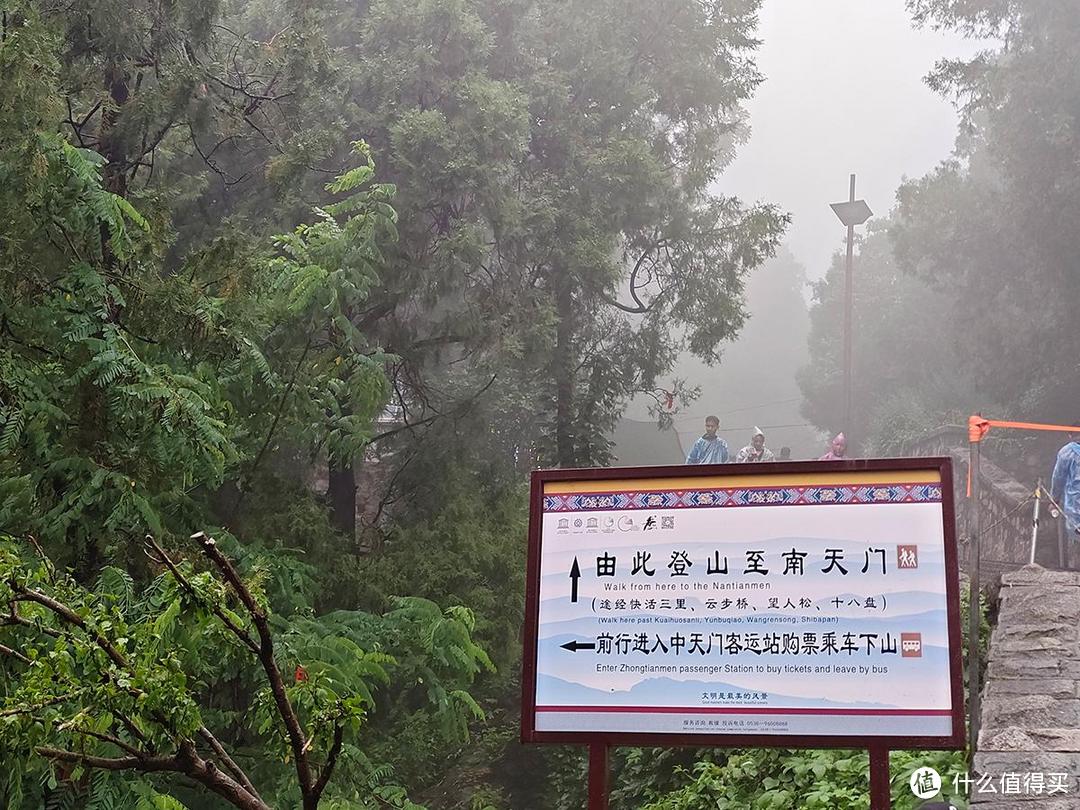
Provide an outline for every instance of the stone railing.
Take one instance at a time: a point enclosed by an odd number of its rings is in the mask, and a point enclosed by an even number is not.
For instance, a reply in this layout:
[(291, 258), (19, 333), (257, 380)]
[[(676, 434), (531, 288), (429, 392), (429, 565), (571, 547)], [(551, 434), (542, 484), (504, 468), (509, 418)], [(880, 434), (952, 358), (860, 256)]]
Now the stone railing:
[[(1033, 508), (1032, 495), (1034, 488), (1018, 481), (991, 461), (984, 448), (980, 461), (980, 482), (979, 493), (981, 526), (980, 553), (980, 569), (991, 574), (1019, 568), (1029, 563)], [(961, 568), (966, 569), (970, 562), (967, 492), (969, 453), (966, 427), (950, 426), (935, 430), (912, 442), (906, 448), (907, 454), (914, 456), (950, 456), (953, 461), (956, 522), (961, 555), (960, 560)], [(1036, 560), (1047, 566), (1057, 567), (1057, 525), (1043, 510)]]

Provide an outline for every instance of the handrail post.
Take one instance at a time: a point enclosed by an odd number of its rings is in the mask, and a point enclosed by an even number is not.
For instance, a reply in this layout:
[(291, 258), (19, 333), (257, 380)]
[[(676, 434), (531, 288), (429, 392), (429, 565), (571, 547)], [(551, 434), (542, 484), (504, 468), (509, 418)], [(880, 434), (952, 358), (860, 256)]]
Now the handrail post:
[(970, 559), (968, 661), (969, 733), (968, 737), (969, 755), (973, 759), (977, 743), (980, 705), (979, 650), (979, 634), (981, 621), (980, 574), (980, 547), (979, 470), (981, 441), (977, 439), (970, 441), (969, 475), (970, 479), (969, 524)]
[(1034, 496), (1031, 542), (1029, 560), (1029, 564), (1034, 564), (1036, 556), (1037, 537), (1039, 528), (1041, 497), (1042, 491), (1042, 480), (1040, 476), (1037, 480)]

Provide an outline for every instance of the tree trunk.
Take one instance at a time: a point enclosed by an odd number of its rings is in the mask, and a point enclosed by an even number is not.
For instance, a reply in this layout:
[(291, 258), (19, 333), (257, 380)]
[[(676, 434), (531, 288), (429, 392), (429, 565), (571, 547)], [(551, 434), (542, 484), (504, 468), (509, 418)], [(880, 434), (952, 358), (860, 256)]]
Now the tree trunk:
[(129, 99), (128, 75), (120, 65), (113, 61), (105, 70), (105, 87), (109, 94), (112, 104), (104, 109), (102, 113), (98, 139), (99, 149), (106, 161), (102, 174), (103, 184), (106, 190), (119, 196), (126, 196), (127, 188), (128, 150), (122, 136), (116, 129), (116, 122)]
[(355, 539), (356, 529), (356, 520), (357, 488), (355, 480), (353, 459), (345, 462), (329, 464), (328, 488), (328, 497), (331, 510), (331, 519), (334, 526), (350, 538)]
[(566, 271), (557, 267), (554, 274), (555, 303), (558, 320), (553, 368), (556, 392), (556, 460), (559, 467), (573, 467), (577, 461), (574, 443), (573, 404), (574, 374), (572, 352), (573, 324), (573, 300), (570, 280)]

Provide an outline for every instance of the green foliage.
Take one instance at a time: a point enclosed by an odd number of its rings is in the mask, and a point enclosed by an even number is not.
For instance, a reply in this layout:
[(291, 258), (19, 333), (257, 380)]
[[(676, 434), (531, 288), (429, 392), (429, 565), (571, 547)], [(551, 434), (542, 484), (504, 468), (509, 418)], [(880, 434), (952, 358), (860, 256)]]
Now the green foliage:
[[(651, 810), (858, 810), (867, 806), (869, 759), (866, 751), (788, 751), (777, 749), (699, 752), (632, 748), (619, 768), (618, 788), (613, 792), (613, 806)], [(952, 775), (967, 773), (967, 752), (900, 751), (889, 754), (893, 807), (899, 810), (914, 810), (920, 805), (909, 789), (910, 773), (923, 766), (932, 767), (942, 775), (942, 799), (965, 802), (968, 796), (955, 790)], [(989, 605), (984, 598), (980, 619), (980, 661), (985, 665), (990, 638)], [(961, 594), (963, 660), (966, 669), (969, 591), (965, 584)]]
[[(6, 0), (0, 49), (0, 492), (0, 528), (19, 537), (33, 536), (64, 573), (42, 580), (108, 628), (139, 669), (139, 684), (177, 715), (171, 743), (197, 720), (214, 729), (276, 807), (300, 805), (290, 750), (263, 677), (222, 621), (252, 628), (234, 594), (186, 553), (177, 563), (196, 588), (194, 596), (141, 552), (147, 530), (169, 547), (198, 528), (227, 526), (213, 533), (270, 619), (287, 695), (313, 730), (316, 767), (325, 764), (332, 725), (349, 729), (324, 807), (413, 807), (408, 795), (444, 779), (454, 756), (475, 765), (480, 780), (457, 793), (478, 806), (539, 806), (552, 756), (521, 750), (512, 735), (523, 586), (524, 495), (520, 473), (541, 459), (588, 464), (609, 460), (605, 433), (630, 396), (653, 385), (684, 346), (711, 360), (743, 322), (743, 279), (774, 247), (786, 219), (768, 205), (750, 207), (711, 191), (743, 128), (740, 106), (761, 79), (752, 62), (757, 1), (581, 2), (458, 0), (346, 3), (93, 0), (73, 6)], [(76, 806), (209, 806), (205, 795), (159, 777), (121, 782), (44, 767), (17, 733), (4, 751), (9, 805), (36, 801), (38, 777), (56, 782), (48, 801)], [(55, 640), (38, 650), (58, 673), (50, 685), (38, 663), (5, 671), (0, 692), (12, 702), (115, 669), (82, 637), (72, 652)], [(311, 484), (325, 460), (337, 471), (360, 468), (367, 531), (343, 538)], [(76, 687), (44, 714), (103, 723), (108, 706), (87, 707)], [(101, 739), (45, 724), (33, 731), (93, 751), (110, 750)], [(123, 690), (92, 681), (90, 695), (123, 702)], [(475, 736), (482, 707), (499, 720)], [(519, 790), (508, 762), (530, 773)], [(26, 628), (3, 628), (22, 643)]]
[[(186, 561), (170, 566), (139, 594), (123, 571), (105, 569), (94, 590), (83, 588), (48, 562), (27, 557), (11, 538), (4, 538), (0, 553), (0, 598), (19, 620), (6, 623), (3, 667), (5, 694), (0, 715), (0, 747), (11, 753), (19, 781), (42, 771), (75, 784), (94, 767), (90, 756), (129, 755), (147, 758), (194, 746), (207, 725), (237, 726), (248, 748), (264, 751), (252, 776), (283, 798), (299, 794), (289, 762), (294, 755), (269, 671), (261, 671), (243, 638), (261, 638), (258, 618), (245, 599), (266, 609), (257, 571), (241, 584), (226, 585), (227, 570), (203, 571)], [(491, 665), (484, 651), (472, 641), (473, 615), (463, 607), (441, 608), (426, 600), (409, 597), (384, 616), (343, 610), (315, 618), (272, 616), (276, 672), (286, 674), (283, 693), (315, 745), (309, 749), (322, 761), (331, 756), (330, 731), (345, 735), (345, 763), (329, 797), (344, 802), (351, 795), (361, 807), (405, 792), (388, 781), (392, 771), (369, 760), (356, 744), (366, 736), (369, 717), (376, 711), (376, 692), (386, 693), (384, 711), (431, 717), (450, 739), (465, 735), (468, 722), (484, 716), (467, 690), (478, 671)], [(120, 806), (122, 796), (139, 802), (133, 806), (175, 807), (136, 777), (127, 788), (104, 776), (93, 776), (87, 806)], [(238, 684), (252, 703), (227, 712), (220, 709), (213, 686), (225, 680)]]
[(393, 531), (386, 539), (384, 549), (364, 564), (359, 577), (363, 585), (364, 602), (376, 608), (395, 594), (409, 593), (443, 603), (459, 603), (471, 606), (477, 617), (476, 636), (491, 654), (500, 670), (510, 670), (520, 657), (519, 631), (523, 620), (525, 552), (523, 539), (527, 526), (526, 493), (516, 486), (495, 486), (461, 470), (447, 469), (442, 484), (443, 507), (427, 520), (417, 519)]
[[(867, 752), (823, 751), (787, 751), (779, 749), (730, 751), (723, 761), (704, 761), (681, 773), (689, 784), (656, 801), (643, 805), (644, 810), (792, 810), (861, 810), (867, 806), (869, 785), (869, 760)], [(920, 766), (931, 766), (944, 775), (942, 795), (944, 799), (954, 798), (950, 775), (963, 772), (966, 767), (962, 753), (893, 752), (889, 758), (892, 783), (892, 806), (898, 810), (914, 810), (920, 803), (911, 792), (908, 783), (911, 772)]]
[(185, 535), (209, 516), (207, 496), (229, 479), (256, 476), (267, 451), (285, 438), (314, 452), (323, 448), (332, 455), (357, 452), (370, 434), (370, 424), (386, 398), (385, 359), (350, 322), (347, 314), (366, 298), (381, 260), (378, 244), (394, 238), (391, 187), (362, 182), (375, 171), (368, 150), (357, 144), (364, 170), (328, 185), (343, 192), (340, 200), (317, 211), (318, 221), (277, 238), (278, 256), (257, 255), (224, 268), (215, 260), (235, 258), (225, 245), (212, 246), (188, 261), (186, 276), (163, 274), (146, 221), (125, 199), (102, 188), (102, 158), (48, 134), (28, 131), (23, 138), (38, 145), (39, 172), (20, 219), (4, 222), (3, 240), (33, 245), (0, 265), (0, 277), (10, 293), (0, 304), (0, 526), (39, 538), (68, 562), (93, 565), (104, 550), (102, 536), (119, 543), (144, 531)]
[[(81, 550), (102, 530), (123, 534), (143, 524), (160, 533), (168, 511), (182, 500), (185, 486), (220, 484), (227, 464), (237, 456), (222, 418), (224, 406), (197, 366), (178, 367), (154, 345), (137, 351), (138, 337), (127, 330), (121, 315), (142, 304), (154, 305), (140, 282), (152, 282), (127, 225), (145, 230), (146, 222), (124, 201), (100, 188), (100, 158), (56, 139), (42, 153), (47, 168), (29, 214), (38, 221), (31, 235), (45, 245), (2, 267), (7, 288), (14, 292), (0, 306), (6, 330), (0, 353), (0, 411), (3, 481), (0, 485), (0, 524)], [(67, 249), (52, 248), (53, 240), (62, 238)]]
[(945, 424), (963, 424), (970, 410), (978, 373), (964, 363), (953, 340), (950, 302), (896, 265), (887, 224), (872, 226), (861, 244), (854, 268), (859, 280), (854, 293), (854, 328), (860, 347), (854, 358), (853, 424), (842, 425), (843, 258), (837, 254), (825, 278), (815, 285), (809, 342), (810, 365), (801, 371), (798, 379), (806, 401), (804, 412), (812, 422), (832, 434), (843, 430), (861, 453), (884, 455), (904, 454), (907, 442)]

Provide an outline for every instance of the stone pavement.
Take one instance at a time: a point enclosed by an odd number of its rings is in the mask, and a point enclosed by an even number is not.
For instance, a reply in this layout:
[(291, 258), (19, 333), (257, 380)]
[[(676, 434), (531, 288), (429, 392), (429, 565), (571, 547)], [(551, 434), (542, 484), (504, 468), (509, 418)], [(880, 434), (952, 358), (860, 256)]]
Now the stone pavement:
[[(976, 773), (990, 774), (999, 794), (972, 793), (972, 810), (1080, 810), (1080, 572), (1049, 571), (1033, 564), (1002, 575), (998, 618), (991, 640), (975, 766)], [(1018, 774), (1020, 795), (1002, 795), (1002, 775)], [(1064, 782), (1068, 792), (1051, 795), (1052, 783)], [(1043, 791), (1037, 789), (1042, 774)]]

